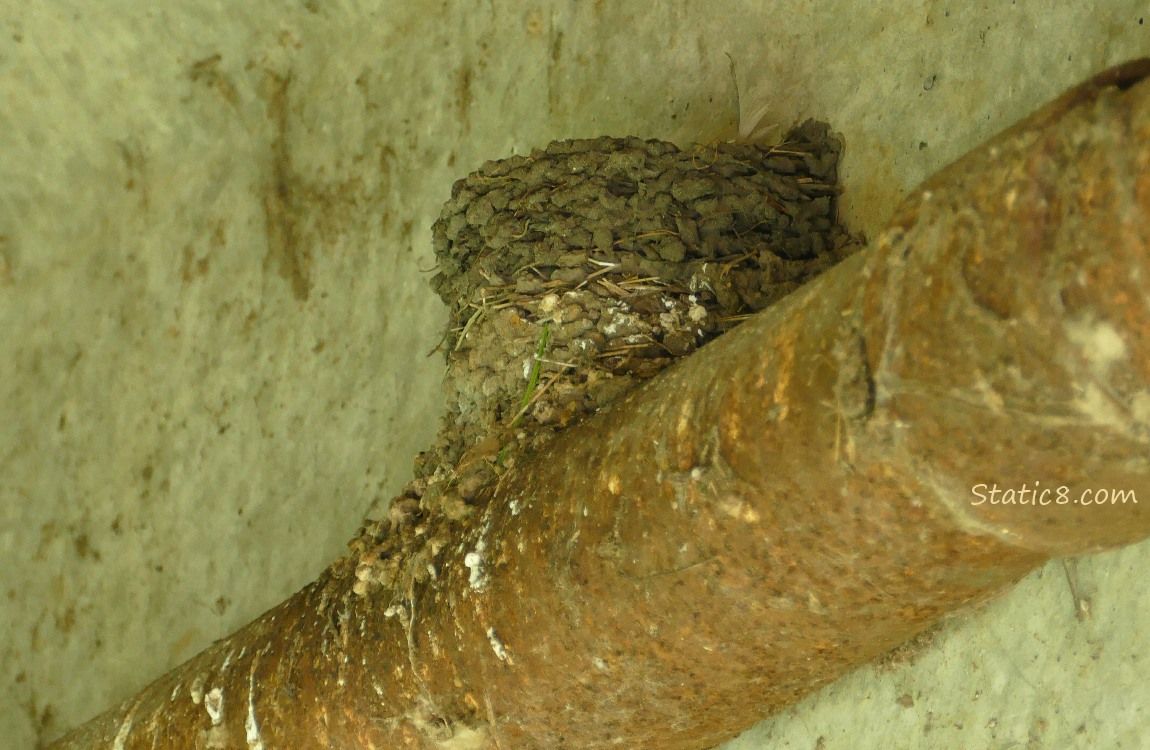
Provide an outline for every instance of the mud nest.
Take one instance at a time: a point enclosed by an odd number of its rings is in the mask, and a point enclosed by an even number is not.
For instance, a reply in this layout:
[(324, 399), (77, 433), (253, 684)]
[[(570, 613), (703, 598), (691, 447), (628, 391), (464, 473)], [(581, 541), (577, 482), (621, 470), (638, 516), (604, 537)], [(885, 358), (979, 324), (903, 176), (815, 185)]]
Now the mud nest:
[(360, 592), (382, 583), (402, 597), (415, 580), (434, 574), (434, 560), (451, 538), (451, 526), (474, 511), (484, 490), (515, 462), (522, 450), (547, 441), (556, 430), (606, 408), (618, 397), (849, 255), (860, 246), (839, 223), (837, 213), (837, 168), (842, 145), (825, 124), (808, 121), (788, 133), (779, 145), (719, 144), (681, 148), (664, 141), (606, 137), (555, 142), (528, 155), (489, 162), (457, 183), (432, 232), (439, 269), (431, 284), (450, 309), (450, 323), (441, 346), (447, 355), (447, 410), (435, 446), (416, 460), (416, 479), (391, 504), (386, 519), (367, 523), (352, 543)]

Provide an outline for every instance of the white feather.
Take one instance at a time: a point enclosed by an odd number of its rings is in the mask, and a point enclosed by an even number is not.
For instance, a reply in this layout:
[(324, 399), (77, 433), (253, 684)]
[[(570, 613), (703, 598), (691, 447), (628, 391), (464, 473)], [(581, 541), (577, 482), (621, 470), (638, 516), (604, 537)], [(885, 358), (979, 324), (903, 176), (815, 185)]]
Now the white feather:
[(740, 85), (734, 59), (728, 54), (731, 75), (734, 85), (737, 105), (738, 125), (736, 143), (751, 143), (764, 136), (769, 131), (777, 127), (778, 123), (763, 123), (763, 120), (771, 109), (769, 98), (769, 88), (764, 82), (745, 92)]

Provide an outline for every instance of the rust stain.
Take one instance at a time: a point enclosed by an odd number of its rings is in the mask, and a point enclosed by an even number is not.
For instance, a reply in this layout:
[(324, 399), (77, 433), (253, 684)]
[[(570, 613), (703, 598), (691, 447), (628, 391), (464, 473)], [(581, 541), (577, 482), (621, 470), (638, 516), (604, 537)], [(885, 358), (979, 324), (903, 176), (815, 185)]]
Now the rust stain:
[(470, 116), (474, 98), (473, 93), (473, 71), (469, 65), (465, 65), (457, 72), (455, 91), (455, 101), (463, 131), (468, 134), (471, 129), (471, 123)]
[(183, 247), (180, 276), (184, 283), (188, 283), (192, 281), (196, 278), (203, 277), (207, 273), (209, 266), (209, 261), (207, 257), (198, 257), (190, 244)]
[(14, 264), (10, 247), (10, 237), (7, 235), (0, 235), (0, 286), (5, 286), (13, 284), (14, 279)]
[(264, 265), (274, 266), (281, 277), (287, 281), (295, 298), (302, 302), (307, 301), (313, 284), (312, 275), (313, 260), (310, 250), (301, 242), (298, 221), (301, 201), (298, 179), (294, 172), (287, 140), (289, 104), (288, 92), (292, 79), (290, 75), (283, 76), (267, 71), (266, 78), (268, 93), (268, 112), (274, 127), (274, 138), (272, 143), (271, 180), (264, 190), (263, 201), (268, 241), (268, 250)]
[(207, 89), (215, 92), (233, 106), (238, 106), (239, 98), (237, 87), (228, 75), (220, 70), (220, 65), (222, 58), (221, 53), (216, 53), (190, 64), (187, 73), (188, 77), (192, 82), (202, 85)]

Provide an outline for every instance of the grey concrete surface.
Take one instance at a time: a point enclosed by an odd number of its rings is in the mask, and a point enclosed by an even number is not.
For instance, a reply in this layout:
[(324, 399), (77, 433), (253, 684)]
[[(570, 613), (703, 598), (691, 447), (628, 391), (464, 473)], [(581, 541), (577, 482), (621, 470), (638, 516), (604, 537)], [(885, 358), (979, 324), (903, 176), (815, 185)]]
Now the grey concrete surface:
[[(56, 0), (47, 4), (0, 0), (0, 609), (0, 736), (4, 747), (32, 748), (125, 696), (296, 590), (339, 554), (368, 506), (408, 479), (412, 457), (434, 434), (442, 363), (432, 356), (445, 312), (424, 283), (433, 264), (428, 228), (454, 181), (483, 162), (566, 137), (634, 134), (688, 143), (730, 138), (743, 112), (765, 107), (764, 124), (782, 128), (809, 115), (826, 119), (846, 136), (846, 208), (855, 225), (874, 233), (900, 196), (931, 172), (1072, 84), (1109, 64), (1150, 52), (1150, 7), (1144, 2), (950, 3), (928, 0), (795, 2), (546, 0), (539, 3), (370, 0), (229, 3)], [(1144, 577), (1150, 545), (1071, 562), (1054, 562), (996, 601), (949, 619), (930, 642), (898, 663), (862, 669), (728, 744), (727, 748), (1145, 748), (1149, 687), (1141, 675), (1150, 650)], [(736, 101), (728, 54), (739, 71), (741, 99)]]

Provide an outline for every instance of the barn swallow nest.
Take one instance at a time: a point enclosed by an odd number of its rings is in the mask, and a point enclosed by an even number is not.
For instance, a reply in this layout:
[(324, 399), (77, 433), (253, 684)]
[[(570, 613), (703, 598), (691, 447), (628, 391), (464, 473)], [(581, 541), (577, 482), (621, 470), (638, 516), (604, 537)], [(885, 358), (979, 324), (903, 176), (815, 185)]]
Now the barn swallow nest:
[(555, 142), (530, 154), (490, 162), (457, 183), (432, 232), (439, 269), (431, 284), (450, 309), (450, 325), (441, 347), (447, 353), (447, 411), (435, 446), (416, 460), (416, 478), (391, 505), (386, 519), (367, 523), (352, 545), (360, 559), (357, 592), (371, 583), (389, 584), (399, 577), (392, 589), (407, 590), (412, 580), (434, 574), (434, 559), (450, 537), (448, 526), (470, 514), (481, 495), (525, 448), (545, 443), (556, 430), (609, 406), (618, 397), (849, 255), (859, 245), (838, 222), (836, 203), (840, 142), (825, 124), (807, 120), (773, 147), (724, 143), (682, 149), (664, 141), (606, 137)]

